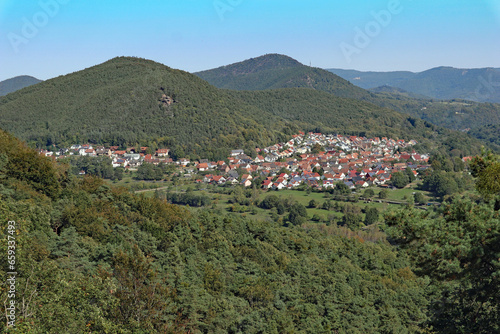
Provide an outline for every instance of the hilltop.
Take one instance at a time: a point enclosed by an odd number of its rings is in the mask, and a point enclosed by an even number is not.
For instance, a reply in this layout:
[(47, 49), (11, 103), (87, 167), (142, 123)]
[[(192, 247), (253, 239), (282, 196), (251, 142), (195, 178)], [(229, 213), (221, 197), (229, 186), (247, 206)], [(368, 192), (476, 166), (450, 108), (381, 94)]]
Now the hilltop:
[(23, 76), (19, 76), (5, 80), (0, 82), (0, 96), (3, 96), (16, 91), (23, 88), (36, 84), (43, 81), (38, 79), (31, 76), (27, 76), (25, 75)]
[(219, 88), (242, 90), (261, 90), (283, 88), (310, 88), (330, 93), (340, 97), (345, 97), (369, 100), (373, 98), (372, 94), (365, 90), (361, 89), (336, 75), (322, 69), (306, 66), (287, 56), (276, 54), (269, 54), (255, 58), (252, 58), (244, 61), (210, 70), (194, 73), (211, 84)]

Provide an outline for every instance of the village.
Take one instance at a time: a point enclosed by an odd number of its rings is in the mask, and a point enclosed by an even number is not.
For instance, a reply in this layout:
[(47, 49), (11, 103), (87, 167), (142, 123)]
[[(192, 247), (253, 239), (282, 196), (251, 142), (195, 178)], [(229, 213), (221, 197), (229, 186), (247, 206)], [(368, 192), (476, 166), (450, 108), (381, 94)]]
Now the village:
[[(205, 159), (194, 161), (184, 158), (175, 161), (169, 157), (170, 150), (166, 148), (158, 149), (153, 152), (147, 147), (130, 147), (120, 151), (118, 146), (105, 147), (88, 144), (76, 145), (54, 152), (40, 150), (41, 154), (59, 159), (69, 156), (88, 156), (92, 157), (107, 156), (112, 160), (112, 166), (132, 171), (136, 170), (143, 164), (161, 164), (174, 165), (179, 173), (187, 177), (196, 176), (195, 182), (222, 185), (228, 184), (249, 187), (258, 181), (257, 187), (276, 190), (296, 188), (304, 184), (312, 188), (323, 189), (333, 188), (340, 181), (352, 189), (373, 186), (386, 186), (394, 173), (410, 169), (415, 176), (429, 168), (429, 155), (416, 153), (412, 147), (418, 143), (413, 140), (407, 141), (381, 137), (369, 138), (354, 136), (330, 135), (300, 132), (288, 141), (261, 149), (256, 147), (256, 157), (252, 158), (240, 149), (232, 150), (225, 161), (209, 161)], [(79, 173), (84, 176), (85, 171)]]

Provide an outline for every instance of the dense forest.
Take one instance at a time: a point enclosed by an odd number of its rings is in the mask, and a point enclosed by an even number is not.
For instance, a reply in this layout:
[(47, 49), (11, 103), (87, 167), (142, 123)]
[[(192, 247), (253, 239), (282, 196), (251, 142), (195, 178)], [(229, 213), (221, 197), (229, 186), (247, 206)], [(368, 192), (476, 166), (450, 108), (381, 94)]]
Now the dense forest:
[[(110, 186), (98, 177), (73, 177), (67, 165), (59, 165), (39, 155), (11, 135), (0, 131), (0, 221), (5, 232), (9, 221), (15, 221), (17, 288), (16, 328), (8, 332), (31, 333), (292, 333), (470, 333), (493, 333), (499, 331), (500, 217), (500, 159), (491, 154), (476, 158), (471, 165), (472, 175), (477, 178), (478, 195), (474, 198), (451, 197), (436, 211), (417, 210), (411, 206), (385, 214), (387, 240), (369, 241), (358, 236), (349, 238), (338, 232), (338, 227), (303, 221), (296, 225), (280, 224), (202, 209), (194, 213), (160, 199), (134, 195), (123, 189)], [(7, 300), (7, 290), (4, 282), (0, 298)], [(7, 255), (7, 243), (1, 243), (1, 252)], [(4, 278), (8, 270), (4, 265), (1, 273)]]
[(470, 135), (484, 141), (490, 142), (490, 145), (500, 152), (500, 123), (497, 124), (489, 124), (479, 127), (471, 129)]

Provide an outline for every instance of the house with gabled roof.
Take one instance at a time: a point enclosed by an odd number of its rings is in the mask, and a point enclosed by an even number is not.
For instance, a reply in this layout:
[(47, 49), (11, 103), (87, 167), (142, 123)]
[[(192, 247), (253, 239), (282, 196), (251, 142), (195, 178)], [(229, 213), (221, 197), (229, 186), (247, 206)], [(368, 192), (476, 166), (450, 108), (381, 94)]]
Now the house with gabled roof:
[(348, 181), (344, 181), (344, 184), (350, 188), (350, 189), (354, 189), (356, 188), (354, 184), (352, 182)]
[(111, 150), (103, 147), (101, 148), (96, 149), (96, 155), (99, 156), (111, 156), (112, 152)]
[(264, 180), (262, 184), (262, 188), (266, 189), (270, 189), (273, 185), (272, 181), (270, 180)]
[(334, 183), (333, 180), (323, 180), (323, 185), (322, 183), (323, 188), (328, 189), (328, 188), (332, 188), (334, 187)]
[(245, 179), (247, 180), (243, 180), (240, 182), (240, 186), (241, 184), (242, 186), (247, 187), (251, 186), (252, 183), (250, 179)]
[(230, 171), (230, 167), (228, 165), (224, 164), (225, 165), (219, 165), (217, 169), (219, 171), (223, 173), (228, 173)]
[(118, 158), (119, 159), (114, 159), (112, 162), (112, 166), (113, 168), (120, 167), (127, 167), (128, 165), (128, 161), (124, 159)]
[(209, 169), (208, 164), (209, 163), (199, 163), (197, 166), (198, 171), (203, 172), (203, 171), (207, 171)]
[(165, 157), (169, 155), (170, 150), (166, 148), (162, 148), (164, 149), (160, 149), (156, 150), (156, 156), (161, 157)]
[(180, 158), (182, 159), (179, 159), (178, 163), (183, 166), (187, 166), (190, 162), (190, 160), (185, 158)]
[(275, 190), (280, 190), (285, 188), (286, 187), (283, 183), (275, 182), (274, 184), (273, 182), (272, 189)]
[(324, 172), (323, 177), (324, 180), (333, 181), (334, 177), (334, 175), (329, 173), (325, 173)]
[(235, 157), (239, 155), (244, 154), (244, 150), (242, 149), (238, 149), (236, 150), (232, 150), (231, 152), (231, 156)]
[(242, 176), (242, 180), (248, 180), (246, 179), (251, 180), (254, 178), (249, 174), (243, 174)]
[(226, 178), (225, 178), (222, 176), (218, 175), (214, 175), (212, 178), (212, 182), (217, 184), (221, 185), (226, 183)]

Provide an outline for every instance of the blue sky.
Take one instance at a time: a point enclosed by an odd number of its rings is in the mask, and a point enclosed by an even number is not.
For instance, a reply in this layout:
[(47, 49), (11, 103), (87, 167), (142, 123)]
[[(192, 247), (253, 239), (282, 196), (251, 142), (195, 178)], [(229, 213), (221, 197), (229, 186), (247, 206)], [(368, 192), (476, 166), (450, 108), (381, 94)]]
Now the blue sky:
[(437, 66), (451, 66), (464, 68), (487, 67), (500, 67), (500, 0), (320, 0), (316, 1), (280, 0), (119, 0), (3, 0), (0, 4), (0, 80), (24, 74), (46, 79), (76, 71), (98, 64), (117, 56), (136, 56), (154, 60), (172, 67), (192, 72), (216, 67), (269, 53), (281, 53), (316, 67), (383, 71), (398, 70), (422, 71)]

